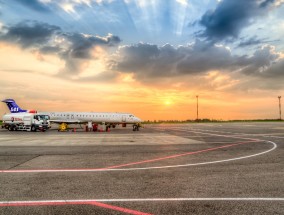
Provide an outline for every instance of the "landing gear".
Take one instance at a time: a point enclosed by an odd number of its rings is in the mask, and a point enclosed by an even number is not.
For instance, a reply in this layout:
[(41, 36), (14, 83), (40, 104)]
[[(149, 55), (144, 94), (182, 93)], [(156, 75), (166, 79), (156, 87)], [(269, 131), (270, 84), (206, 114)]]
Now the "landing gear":
[(93, 129), (93, 133), (94, 132), (98, 131), (98, 125), (94, 123), (92, 125)]
[(111, 126), (109, 125), (107, 125), (106, 128), (106, 132), (108, 132)]
[(139, 124), (134, 124), (133, 127), (133, 131), (139, 131), (139, 126), (140, 128)]

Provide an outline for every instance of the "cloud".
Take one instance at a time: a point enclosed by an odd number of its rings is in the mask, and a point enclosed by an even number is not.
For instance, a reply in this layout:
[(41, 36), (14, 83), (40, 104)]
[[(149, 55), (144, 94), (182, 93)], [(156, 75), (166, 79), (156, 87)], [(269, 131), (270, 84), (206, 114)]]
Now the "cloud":
[[(281, 76), (281, 70), (284, 64), (281, 58), (281, 54), (276, 52), (274, 47), (270, 46), (265, 46), (257, 49), (251, 56), (241, 55), (233, 55), (227, 46), (214, 44), (209, 41), (205, 41), (197, 40), (191, 44), (175, 47), (169, 44), (163, 46), (159, 46), (154, 44), (140, 43), (134, 45), (122, 46), (116, 49), (122, 39), (117, 36), (109, 34), (104, 37), (73, 32), (64, 32), (60, 27), (56, 26), (34, 21), (25, 21), (12, 26), (5, 26), (0, 29), (0, 41), (8, 42), (13, 44), (17, 44), (24, 50), (30, 51), (41, 61), (45, 61), (45, 55), (57, 56), (63, 64), (58, 70), (57, 77), (77, 81), (88, 82), (115, 80), (120, 74), (127, 75), (131, 75), (135, 81), (144, 82), (153, 82), (182, 78), (182, 82), (191, 77), (205, 77), (213, 71), (217, 71), (224, 76), (238, 73), (248, 77), (254, 77), (274, 79)], [(257, 38), (242, 42), (247, 44), (259, 42)], [(108, 51), (117, 49), (113, 55)]]
[(39, 0), (12, 0), (35, 11), (42, 12), (50, 12), (49, 8)]
[(193, 46), (189, 48), (182, 48), (186, 53), (185, 57), (177, 66), (179, 73), (184, 74), (199, 73), (206, 72), (212, 70), (222, 70), (231, 69), (234, 65), (236, 60), (234, 56), (232, 56), (230, 50), (224, 46), (220, 45), (211, 45), (205, 42), (197, 40)]
[(118, 57), (121, 56), (124, 58), (120, 59), (117, 65), (117, 69), (126, 72), (131, 72), (136, 70), (140, 71), (147, 70), (148, 67), (157, 62), (157, 58), (160, 54), (160, 50), (158, 49), (157, 45), (145, 44), (140, 43), (136, 45), (124, 46), (119, 49)]
[[(179, 82), (183, 87), (188, 80), (192, 85), (206, 86), (207, 88), (214, 83), (206, 77), (212, 77), (212, 74), (219, 74), (214, 76), (215, 83), (218, 83), (218, 89), (228, 88), (235, 85), (241, 85), (248, 80), (256, 80), (260, 83), (269, 79), (271, 84), (273, 82), (278, 82), (279, 78), (284, 76), (284, 60), (279, 53), (275, 51), (275, 47), (266, 45), (257, 49), (251, 56), (243, 55), (233, 55), (228, 47), (220, 45), (214, 45), (209, 42), (196, 40), (195, 43), (184, 46), (174, 47), (168, 44), (160, 47), (156, 45), (140, 43), (136, 45), (127, 46), (123, 46), (119, 48), (115, 56), (113, 56), (109, 62), (109, 68), (114, 71), (131, 74), (135, 80), (144, 83), (154, 83), (156, 86), (165, 84), (171, 86)], [(256, 82), (252, 82), (246, 87), (264, 86)], [(195, 82), (189, 80), (197, 80)], [(281, 85), (277, 84), (278, 88)]]
[(188, 4), (187, 0), (176, 0), (176, 2), (182, 5), (187, 6)]
[(95, 46), (109, 46), (109, 47), (118, 45), (121, 41), (119, 37), (110, 34), (105, 37), (94, 36), (92, 35), (88, 35), (76, 33), (64, 33), (62, 36), (68, 40), (71, 44), (71, 47), (67, 50), (67, 54), (72, 56), (73, 58), (88, 59), (93, 58), (90, 54), (90, 50)]
[(248, 75), (258, 76), (262, 77), (266, 76), (267, 72), (273, 67), (272, 65), (280, 63), (278, 61), (280, 56), (279, 53), (275, 52), (275, 48), (272, 46), (265, 46), (260, 49), (256, 50), (252, 57), (244, 57), (239, 60), (239, 63), (240, 67), (243, 66), (240, 71), (245, 74)]
[(168, 44), (161, 47), (154, 45), (140, 43), (136, 45), (126, 46), (120, 47), (117, 54), (110, 63), (111, 68), (126, 73), (134, 73), (134, 74), (138, 80), (155, 78), (176, 76), (198, 74), (204, 73), (211, 70), (220, 70), (230, 68), (234, 66), (236, 59), (231, 54), (230, 50), (223, 46), (213, 45), (203, 41), (198, 40), (194, 43), (186, 46), (180, 46), (176, 48)]
[[(270, 85), (271, 88), (280, 87), (280, 85), (278, 84), (274, 86), (273, 82), (277, 83), (281, 82), (284, 77), (284, 59), (282, 56), (283, 54), (275, 51), (275, 47), (271, 46), (265, 46), (260, 49), (256, 50), (252, 57), (244, 59), (244, 64), (247, 65), (240, 69), (241, 74), (242, 73), (249, 76), (258, 78), (269, 82), (271, 86)], [(283, 88), (283, 83), (281, 87)]]
[(255, 36), (256, 37), (252, 37), (248, 39), (243, 40), (242, 38), (241, 41), (238, 45), (238, 47), (242, 47), (241, 48), (249, 46), (257, 45), (266, 43), (266, 44), (268, 43), (281, 41), (279, 40), (268, 40), (267, 38), (265, 39), (259, 39)]
[(20, 44), (23, 48), (34, 47), (38, 47), (43, 45), (44, 44), (48, 43), (52, 36), (56, 34), (61, 30), (58, 26), (50, 25), (46, 23), (42, 23), (34, 21), (28, 21), (26, 22), (21, 22), (13, 26), (7, 27), (3, 27), (4, 29), (0, 35), (0, 40), (5, 41), (12, 42)]
[[(59, 74), (59, 76), (67, 77), (71, 74), (72, 75), (77, 75), (83, 72), (89, 67), (89, 60), (98, 60), (101, 56), (101, 51), (96, 49), (96, 47), (100, 47), (105, 48), (112, 47), (118, 45), (121, 41), (119, 37), (109, 34), (105, 37), (94, 36), (92, 35), (87, 35), (76, 33), (63, 33), (62, 36), (64, 40), (64, 44), (68, 43), (68, 48), (64, 49), (60, 53), (61, 58), (65, 60), (65, 67)], [(100, 76), (96, 76), (100, 81), (104, 79)]]
[(246, 40), (242, 41), (238, 44), (238, 47), (244, 47), (249, 46), (256, 45), (260, 44), (264, 42), (264, 40), (258, 39), (254, 37), (250, 38)]
[(279, 78), (279, 81), (282, 82), (282, 87), (283, 87), (284, 69), (284, 60), (283, 58), (279, 60), (275, 63), (274, 63), (268, 68), (267, 69), (264, 73), (264, 76), (270, 78)]
[(59, 53), (61, 50), (61, 48), (56, 46), (44, 46), (39, 49), (40, 53), (45, 54), (50, 54)]
[(18, 44), (24, 49), (28, 49), (34, 52), (37, 51), (42, 54), (51, 54), (56, 55), (65, 61), (65, 67), (60, 74), (65, 76), (69, 73), (75, 75), (80, 73), (88, 64), (89, 60), (97, 59), (99, 55), (98, 47), (105, 49), (116, 46), (121, 42), (121, 39), (117, 36), (110, 34), (104, 37), (71, 32), (65, 32), (57, 26), (35, 21), (25, 21), (9, 27), (5, 26), (0, 33), (0, 41)]
[(263, 8), (264, 8), (270, 5), (271, 4), (275, 3), (276, 2), (278, 1), (276, 0), (264, 0), (264, 1), (260, 3), (260, 7)]
[(201, 17), (200, 24), (202, 26), (206, 29), (200, 33), (200, 36), (204, 37), (209, 40), (215, 42), (230, 38), (237, 38), (242, 30), (246, 27), (252, 24), (253, 20), (258, 17), (267, 15), (270, 9), (280, 5), (281, 3), (280, 1), (272, 0), (237, 0), (239, 1), (231, 0), (222, 0), (217, 6), (215, 10), (208, 11)]
[(105, 72), (101, 72), (90, 77), (81, 77), (77, 79), (74, 79), (73, 81), (86, 83), (103, 82), (107, 82), (114, 81), (116, 80), (118, 76), (117, 72), (111, 71), (103, 71)]

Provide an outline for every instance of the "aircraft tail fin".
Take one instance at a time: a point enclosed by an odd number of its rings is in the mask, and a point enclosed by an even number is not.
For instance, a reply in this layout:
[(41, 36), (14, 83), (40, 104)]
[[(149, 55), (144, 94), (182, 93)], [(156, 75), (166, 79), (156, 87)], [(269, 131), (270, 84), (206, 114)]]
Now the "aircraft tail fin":
[(11, 113), (14, 113), (27, 112), (27, 110), (24, 110), (19, 107), (16, 103), (14, 99), (6, 99), (1, 102), (7, 103), (6, 104), (8, 107)]

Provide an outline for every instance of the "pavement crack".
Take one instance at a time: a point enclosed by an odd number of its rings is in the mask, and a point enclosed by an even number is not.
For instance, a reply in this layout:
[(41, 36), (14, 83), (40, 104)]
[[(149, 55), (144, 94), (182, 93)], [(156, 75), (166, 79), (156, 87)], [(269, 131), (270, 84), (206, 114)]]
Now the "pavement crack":
[(17, 164), (7, 169), (8, 170), (14, 169), (15, 168), (19, 166), (32, 160), (41, 156), (42, 155), (38, 155), (34, 156), (34, 157), (23, 162)]

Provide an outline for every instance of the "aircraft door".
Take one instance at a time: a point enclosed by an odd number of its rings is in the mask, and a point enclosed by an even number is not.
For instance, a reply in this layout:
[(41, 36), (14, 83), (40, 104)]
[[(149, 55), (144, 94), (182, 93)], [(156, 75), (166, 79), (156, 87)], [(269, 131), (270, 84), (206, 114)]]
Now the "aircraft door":
[(122, 122), (126, 122), (126, 115), (122, 115)]

